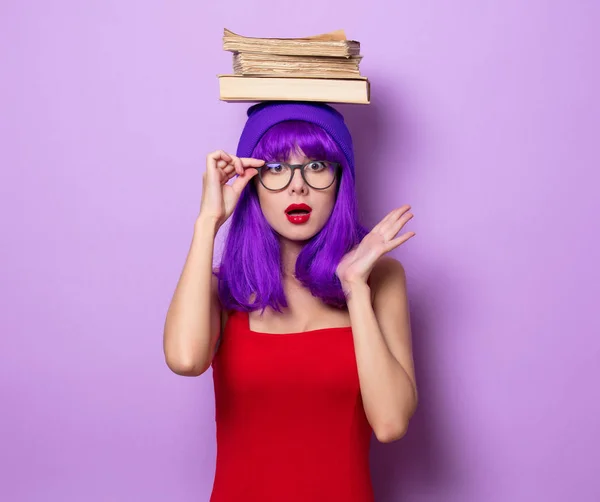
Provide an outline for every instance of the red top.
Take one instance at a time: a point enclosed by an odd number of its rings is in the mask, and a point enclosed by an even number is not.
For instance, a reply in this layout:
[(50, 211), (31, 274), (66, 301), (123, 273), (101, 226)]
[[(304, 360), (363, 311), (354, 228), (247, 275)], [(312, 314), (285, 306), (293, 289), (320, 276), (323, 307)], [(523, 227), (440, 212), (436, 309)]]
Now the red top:
[(217, 450), (216, 469), (211, 502), (333, 502), (370, 502), (374, 500), (369, 467), (369, 448), (372, 431), (363, 409), (351, 327), (326, 328), (299, 333), (275, 334), (250, 331), (247, 312), (232, 310), (224, 330), (223, 337), (212, 364), (215, 395)]

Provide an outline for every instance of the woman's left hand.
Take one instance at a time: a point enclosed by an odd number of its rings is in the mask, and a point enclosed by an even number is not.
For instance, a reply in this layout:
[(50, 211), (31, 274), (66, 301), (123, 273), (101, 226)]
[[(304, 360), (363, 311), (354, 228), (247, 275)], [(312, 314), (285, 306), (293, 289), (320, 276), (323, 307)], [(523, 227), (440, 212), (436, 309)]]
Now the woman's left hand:
[(350, 251), (344, 255), (336, 269), (336, 274), (345, 290), (348, 285), (360, 282), (366, 282), (375, 264), (380, 257), (402, 244), (415, 235), (415, 232), (408, 232), (398, 237), (394, 238), (403, 227), (413, 216), (409, 211), (410, 205), (405, 205), (391, 211), (363, 238), (361, 242)]

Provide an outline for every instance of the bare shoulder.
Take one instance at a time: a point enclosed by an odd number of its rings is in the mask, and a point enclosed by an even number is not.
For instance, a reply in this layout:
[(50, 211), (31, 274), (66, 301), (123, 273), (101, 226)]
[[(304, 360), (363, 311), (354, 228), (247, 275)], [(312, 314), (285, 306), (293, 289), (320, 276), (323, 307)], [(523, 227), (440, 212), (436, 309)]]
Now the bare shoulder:
[(381, 297), (396, 293), (404, 293), (406, 286), (406, 275), (404, 267), (400, 261), (393, 257), (388, 255), (383, 255), (376, 263), (369, 278), (374, 300)]

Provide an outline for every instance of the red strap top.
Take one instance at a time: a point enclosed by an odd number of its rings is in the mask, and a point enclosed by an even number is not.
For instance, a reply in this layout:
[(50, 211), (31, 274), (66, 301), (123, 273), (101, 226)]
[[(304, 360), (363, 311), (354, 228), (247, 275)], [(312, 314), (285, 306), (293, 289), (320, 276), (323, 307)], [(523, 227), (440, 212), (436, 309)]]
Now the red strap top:
[(326, 328), (299, 333), (274, 334), (251, 331), (247, 312), (232, 311), (224, 329), (223, 338), (212, 363), (215, 397), (217, 449), (216, 468), (211, 502), (265, 502), (269, 501), (302, 502), (370, 502), (374, 501), (369, 466), (369, 448), (372, 431), (364, 412), (361, 396), (351, 327)]

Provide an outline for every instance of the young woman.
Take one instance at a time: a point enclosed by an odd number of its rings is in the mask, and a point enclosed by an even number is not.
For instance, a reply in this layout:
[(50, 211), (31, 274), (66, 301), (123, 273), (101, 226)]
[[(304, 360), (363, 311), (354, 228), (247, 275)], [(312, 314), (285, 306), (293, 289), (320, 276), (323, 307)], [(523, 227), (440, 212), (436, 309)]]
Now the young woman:
[[(402, 438), (417, 404), (417, 399), (405, 274), (401, 263), (386, 254), (415, 235), (413, 231), (397, 235), (412, 217), (407, 204), (391, 211), (370, 232), (358, 223), (352, 139), (341, 114), (326, 104), (294, 102), (266, 102), (252, 106), (235, 155), (217, 151), (208, 155), (200, 210), (189, 253), (167, 314), (164, 333), (164, 350), (167, 364), (176, 374), (198, 376), (212, 366), (216, 402), (217, 458), (211, 501), (366, 502), (373, 500), (368, 454), (372, 432), (382, 443)], [(231, 223), (220, 265), (212, 270), (215, 233), (231, 215)]]

